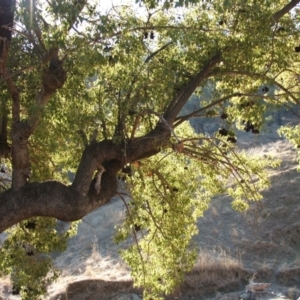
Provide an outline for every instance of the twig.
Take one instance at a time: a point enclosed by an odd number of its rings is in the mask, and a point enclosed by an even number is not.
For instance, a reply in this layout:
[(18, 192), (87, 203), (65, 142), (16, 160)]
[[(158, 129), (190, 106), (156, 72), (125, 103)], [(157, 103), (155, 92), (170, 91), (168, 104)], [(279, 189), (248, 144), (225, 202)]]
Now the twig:
[(146, 58), (145, 63), (147, 63), (156, 55), (160, 52), (165, 49), (170, 45), (173, 44), (173, 41), (171, 41), (169, 42), (156, 51), (152, 53)]
[(37, 66), (28, 66), (30, 67), (25, 67), (12, 73), (9, 73), (1, 78), (0, 81), (1, 82), (6, 80), (16, 75), (23, 73), (23, 72), (33, 70), (37, 68)]

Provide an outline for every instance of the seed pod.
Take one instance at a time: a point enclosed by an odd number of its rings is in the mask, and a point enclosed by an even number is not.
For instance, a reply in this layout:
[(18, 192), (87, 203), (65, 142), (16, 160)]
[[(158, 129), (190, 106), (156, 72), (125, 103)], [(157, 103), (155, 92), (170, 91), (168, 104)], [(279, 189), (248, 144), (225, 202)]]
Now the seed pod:
[(237, 141), (235, 137), (230, 136), (230, 137), (227, 138), (228, 143), (229, 142), (236, 143)]
[(12, 291), (12, 295), (19, 295), (20, 293), (20, 288), (16, 286), (13, 286)]
[(247, 121), (246, 126), (244, 128), (245, 131), (248, 132), (254, 129), (254, 125), (249, 121)]
[(132, 173), (131, 166), (129, 165), (127, 165), (122, 168), (122, 172), (125, 174), (131, 175)]
[(184, 149), (184, 143), (182, 142), (178, 142), (180, 143), (173, 144), (172, 147), (175, 152), (177, 152), (182, 153)]
[(220, 117), (222, 118), (220, 119), (227, 119), (228, 117), (227, 113), (223, 112)]
[(137, 232), (141, 230), (141, 226), (140, 225), (134, 224), (134, 230)]
[(219, 132), (219, 134), (223, 136), (227, 136), (228, 135), (228, 131), (224, 128), (220, 128), (218, 132)]
[(33, 221), (29, 221), (25, 224), (25, 228), (27, 229), (31, 229), (34, 230), (36, 227), (36, 223)]
[(250, 130), (251, 129), (247, 126), (246, 125), (243, 129), (244, 131), (249, 132)]

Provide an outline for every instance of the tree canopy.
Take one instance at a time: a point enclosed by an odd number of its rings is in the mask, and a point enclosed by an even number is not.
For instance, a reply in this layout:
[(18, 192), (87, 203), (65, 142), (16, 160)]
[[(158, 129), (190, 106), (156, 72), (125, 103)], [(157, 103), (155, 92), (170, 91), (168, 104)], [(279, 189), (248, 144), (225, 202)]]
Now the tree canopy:
[[(0, 156), (2, 167), (0, 203), (0, 232), (7, 231), (8, 237), (0, 251), (0, 274), (10, 274), (15, 285), (20, 288), (23, 299), (37, 299), (46, 292), (46, 285), (56, 279), (60, 272), (53, 267), (49, 253), (65, 249), (67, 240), (76, 230), (76, 221), (66, 233), (57, 233), (56, 220), (71, 222), (82, 219), (85, 215), (110, 201), (113, 196), (119, 195), (126, 207), (128, 217), (118, 226), (115, 239), (118, 243), (131, 237), (133, 244), (121, 254), (130, 266), (135, 283), (144, 288), (145, 299), (159, 298), (173, 290), (192, 267), (196, 256), (196, 251), (191, 245), (191, 237), (197, 233), (196, 221), (208, 207), (210, 199), (214, 196), (224, 194), (231, 195), (233, 207), (238, 210), (246, 210), (250, 202), (262, 199), (261, 191), (269, 186), (266, 169), (279, 164), (272, 158), (251, 157), (236, 147), (236, 130), (244, 130), (252, 134), (259, 134), (265, 120), (265, 113), (275, 107), (298, 108), (300, 88), (300, 40), (298, 0), (197, 0), (161, 1), (147, 0), (117, 5), (105, 10), (94, 1), (84, 0), (2, 0), (0, 4)], [(211, 135), (196, 132), (188, 122), (197, 117), (222, 117), (224, 126)], [(300, 137), (298, 128), (282, 128), (281, 132), (299, 146)], [(126, 192), (118, 191), (118, 180), (126, 180)]]

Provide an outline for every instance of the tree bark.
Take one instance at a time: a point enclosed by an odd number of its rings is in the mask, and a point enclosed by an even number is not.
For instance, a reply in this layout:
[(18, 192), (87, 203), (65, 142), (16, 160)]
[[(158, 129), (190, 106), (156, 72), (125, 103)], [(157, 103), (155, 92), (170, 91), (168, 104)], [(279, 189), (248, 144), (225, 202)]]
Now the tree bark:
[(5, 101), (3, 99), (2, 101), (0, 117), (0, 159), (3, 157), (8, 157), (11, 151), (11, 149), (8, 143), (8, 112)]
[[(109, 140), (104, 141), (88, 146), (83, 153), (73, 184), (70, 186), (66, 186), (56, 181), (28, 183), (16, 190), (12, 189), (0, 194), (0, 233), (17, 223), (28, 218), (36, 216), (52, 217), (64, 221), (74, 221), (80, 219), (93, 210), (107, 203), (117, 193), (117, 174), (125, 164), (139, 159), (149, 157), (160, 151), (161, 147), (167, 145), (170, 134), (169, 128), (163, 123), (159, 123), (157, 127), (151, 132), (145, 136), (124, 144), (118, 145)], [(94, 172), (100, 165), (104, 167), (106, 171), (102, 174), (100, 194), (95, 188), (96, 178), (93, 178)]]

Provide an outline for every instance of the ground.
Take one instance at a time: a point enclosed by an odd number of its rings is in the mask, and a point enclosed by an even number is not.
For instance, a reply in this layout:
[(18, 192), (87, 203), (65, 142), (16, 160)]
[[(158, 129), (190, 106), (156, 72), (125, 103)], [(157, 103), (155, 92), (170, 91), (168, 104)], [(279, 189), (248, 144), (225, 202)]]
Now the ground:
[[(258, 136), (242, 132), (238, 133), (238, 143), (250, 153), (261, 155), (271, 155), (282, 160), (281, 167), (270, 171), (272, 186), (269, 190), (264, 192), (264, 198), (261, 202), (253, 203), (248, 211), (244, 213), (233, 211), (228, 197), (221, 196), (212, 200), (210, 208), (199, 221), (199, 233), (193, 240), (199, 248), (199, 258), (194, 268), (186, 277), (185, 281), (169, 299), (217, 299), (221, 300), (254, 299), (300, 299), (300, 175), (297, 171), (296, 149), (277, 134), (278, 120), (273, 118)], [(85, 217), (79, 228), (79, 234), (69, 241), (68, 251), (55, 257), (55, 264), (64, 271), (58, 282), (49, 287), (49, 295), (44, 299), (51, 300), (87, 300), (110, 299), (137, 300), (142, 297), (142, 291), (133, 289), (128, 268), (118, 256), (118, 248), (113, 242), (112, 238), (115, 225), (122, 220), (125, 214), (124, 204), (116, 198), (110, 203)], [(16, 300), (20, 298), (11, 295), (11, 288), (8, 277), (0, 281), (0, 299)], [(270, 283), (271, 287), (260, 293), (246, 293), (246, 287), (252, 277), (256, 283)], [(282, 112), (280, 122), (295, 124), (299, 122), (291, 113)], [(204, 123), (201, 129), (210, 133), (210, 123)], [(221, 120), (212, 126), (222, 126)]]

